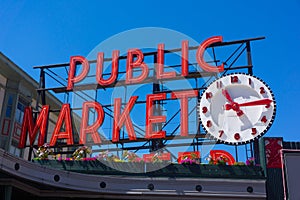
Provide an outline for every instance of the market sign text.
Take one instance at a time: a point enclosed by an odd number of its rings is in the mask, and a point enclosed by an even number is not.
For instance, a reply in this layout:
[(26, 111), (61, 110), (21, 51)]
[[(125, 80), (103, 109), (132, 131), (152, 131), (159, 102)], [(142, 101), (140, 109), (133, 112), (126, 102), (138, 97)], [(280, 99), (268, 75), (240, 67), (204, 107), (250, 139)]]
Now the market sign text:
[[(38, 145), (40, 146), (44, 144), (47, 131), (47, 125), (49, 117), (49, 105), (43, 105), (41, 110), (37, 118), (34, 123), (33, 114), (31, 107), (25, 108), (19, 144), (19, 148), (25, 148), (27, 136), (28, 132), (29, 142), (32, 146), (39, 132)], [(85, 144), (87, 134), (91, 134), (94, 144), (100, 144), (101, 140), (98, 131), (104, 120), (104, 112), (101, 104), (94, 101), (83, 102), (82, 109), (82, 115), (79, 136), (79, 144)], [(139, 96), (132, 96), (121, 111), (122, 102), (121, 98), (114, 98), (114, 116), (112, 134), (112, 142), (119, 142), (120, 136), (120, 129), (125, 126), (128, 134), (129, 140), (136, 141), (136, 136), (131, 119), (130, 113)], [(129, 49), (127, 54), (126, 67), (126, 75), (125, 84), (133, 84), (142, 83), (148, 76), (149, 69), (147, 65), (144, 61), (144, 55), (140, 49)], [(165, 130), (154, 131), (152, 127), (153, 124), (166, 122), (166, 115), (154, 115), (153, 110), (153, 106), (155, 101), (166, 99), (166, 93), (161, 93), (157, 94), (148, 94), (146, 97), (146, 122), (145, 139), (161, 139), (165, 138), (166, 134)], [(68, 145), (74, 144), (71, 120), (71, 111), (70, 104), (63, 104), (50, 141), (50, 146), (55, 146), (58, 139), (65, 139)], [(68, 76), (67, 91), (72, 91), (75, 83), (82, 81), (87, 76), (90, 67), (87, 59), (82, 56), (72, 56), (70, 59), (70, 66)], [(112, 69), (110, 77), (106, 79), (103, 78), (103, 71), (104, 53), (100, 52), (97, 56), (96, 71), (96, 80), (99, 85), (105, 88), (116, 82), (118, 75), (119, 51), (115, 50), (112, 54)], [(188, 136), (188, 98), (194, 98), (198, 96), (198, 90), (187, 90), (183, 91), (171, 92), (171, 99), (179, 99), (181, 108), (180, 125), (180, 136)], [(214, 66), (209, 65), (204, 59), (204, 52), (211, 44), (222, 42), (222, 36), (215, 36), (209, 38), (200, 44), (197, 50), (196, 58), (199, 65), (205, 72), (220, 72), (224, 71), (224, 65)], [(171, 80), (177, 76), (176, 71), (164, 72), (164, 44), (159, 44), (157, 49), (156, 80), (165, 79)], [(188, 41), (182, 41), (181, 56), (181, 76), (184, 77), (189, 74), (188, 67), (188, 52), (189, 50)], [(94, 109), (97, 114), (97, 118), (93, 124), (89, 125), (89, 113), (90, 109)], [(76, 75), (75, 74), (77, 64), (81, 64), (82, 68), (80, 74)], [(138, 76), (134, 76), (133, 69), (138, 69), (142, 72)], [(61, 130), (64, 124), (64, 131)]]

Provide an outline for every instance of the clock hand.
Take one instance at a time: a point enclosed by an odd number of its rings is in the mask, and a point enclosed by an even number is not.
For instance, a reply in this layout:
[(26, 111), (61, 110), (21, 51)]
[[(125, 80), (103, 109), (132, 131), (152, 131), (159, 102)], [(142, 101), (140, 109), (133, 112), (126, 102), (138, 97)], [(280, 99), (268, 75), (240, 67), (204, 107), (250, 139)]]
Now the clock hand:
[(264, 105), (268, 105), (273, 101), (269, 99), (260, 99), (262, 100), (258, 100), (244, 103), (239, 104), (239, 106), (251, 106)]
[(236, 112), (239, 117), (243, 115), (244, 114), (242, 110), (240, 110), (239, 106), (240, 108), (239, 104), (233, 101), (227, 90), (224, 89), (223, 88), (222, 93), (225, 97), (230, 103), (231, 104), (225, 104), (225, 110), (229, 110), (232, 109), (235, 111), (236, 111)]
[(239, 107), (251, 106), (264, 105), (269, 106), (272, 101), (273, 100), (267, 99), (261, 99), (263, 100), (259, 100), (243, 103), (240, 104), (235, 102), (229, 104), (225, 104), (224, 108), (226, 109), (224, 110), (229, 110), (231, 109), (235, 111), (236, 111), (236, 112), (238, 116), (242, 116), (243, 115), (243, 111), (239, 109), (241, 108)]
[(224, 108), (226, 109), (224, 110), (228, 110), (232, 109), (236, 111), (239, 110), (239, 107), (252, 106), (264, 105), (268, 106), (273, 101), (269, 99), (262, 99), (260, 100), (259, 100), (248, 102), (237, 104), (239, 103), (233, 102), (235, 103), (225, 104)]
[(225, 97), (231, 104), (234, 103), (234, 102), (229, 94), (227, 90), (223, 89), (222, 88), (222, 93)]
[(240, 110), (240, 105), (238, 103), (234, 102), (233, 103), (227, 104), (224, 105), (224, 109), (226, 110), (230, 110), (231, 109), (235, 111), (239, 117), (243, 115), (244, 114), (242, 110)]

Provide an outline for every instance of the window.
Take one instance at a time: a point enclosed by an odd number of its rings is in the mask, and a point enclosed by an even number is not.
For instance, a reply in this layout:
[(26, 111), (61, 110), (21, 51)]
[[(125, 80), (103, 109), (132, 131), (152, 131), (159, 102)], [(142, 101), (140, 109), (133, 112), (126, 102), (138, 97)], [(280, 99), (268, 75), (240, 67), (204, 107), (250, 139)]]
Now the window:
[(13, 95), (10, 94), (8, 97), (7, 105), (5, 117), (8, 118), (12, 117), (11, 116), (13, 104)]
[(15, 122), (21, 124), (22, 124), (23, 119), (24, 115), (25, 105), (20, 102), (18, 102), (17, 107), (15, 114)]
[(18, 146), (18, 143), (14, 141), (12, 141), (12, 143), (9, 148), (9, 152), (14, 155), (20, 157), (21, 157), (22, 153), (21, 149), (20, 149), (16, 146)]
[(25, 102), (27, 101), (21, 98), (19, 98), (19, 100), (17, 104), (17, 107), (15, 112), (15, 116), (14, 131), (13, 136), (15, 139), (19, 139), (20, 137), (21, 130), (22, 126), (22, 122), (23, 122), (25, 107), (29, 104)]

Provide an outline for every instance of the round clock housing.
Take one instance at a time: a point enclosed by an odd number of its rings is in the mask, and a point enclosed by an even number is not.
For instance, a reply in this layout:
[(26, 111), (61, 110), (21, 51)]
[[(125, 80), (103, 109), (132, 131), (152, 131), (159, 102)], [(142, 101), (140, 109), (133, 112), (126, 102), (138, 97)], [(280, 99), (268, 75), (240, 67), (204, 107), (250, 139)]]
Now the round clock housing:
[(199, 112), (201, 124), (209, 135), (218, 140), (227, 144), (241, 144), (249, 142), (263, 135), (270, 127), (274, 119), (276, 107), (274, 96), (267, 84), (258, 78), (247, 74), (231, 74), (224, 76), (211, 83), (203, 93), (199, 103)]

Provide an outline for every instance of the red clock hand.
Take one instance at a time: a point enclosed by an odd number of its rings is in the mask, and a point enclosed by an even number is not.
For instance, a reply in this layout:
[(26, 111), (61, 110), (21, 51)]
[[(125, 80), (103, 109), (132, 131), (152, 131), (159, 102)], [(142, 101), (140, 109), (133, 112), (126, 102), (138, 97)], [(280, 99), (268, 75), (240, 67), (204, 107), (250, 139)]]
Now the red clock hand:
[(239, 104), (234, 102), (229, 104), (225, 104), (224, 109), (225, 107), (225, 111), (226, 110), (234, 109), (232, 110), (236, 111), (237, 115), (239, 116), (243, 115), (243, 111), (240, 110), (240, 107), (243, 106), (253, 106), (262, 105), (266, 105), (266, 107), (269, 107), (271, 102), (273, 101), (269, 99), (261, 99), (263, 100), (259, 100), (243, 103)]
[(242, 110), (239, 109), (240, 105), (239, 107), (239, 104), (233, 101), (227, 90), (223, 89), (222, 92), (222, 93), (225, 97), (230, 103), (231, 104), (225, 104), (225, 110), (228, 110), (233, 109), (235, 112), (236, 110), (236, 112), (238, 116), (242, 116), (244, 114)]
[(261, 99), (263, 100), (259, 100), (243, 103), (239, 104), (240, 108), (242, 106), (251, 106), (264, 105), (268, 105), (273, 101), (269, 99)]
[(227, 90), (223, 89), (222, 92), (222, 93), (225, 97), (231, 104), (234, 103), (234, 102), (229, 94)]

